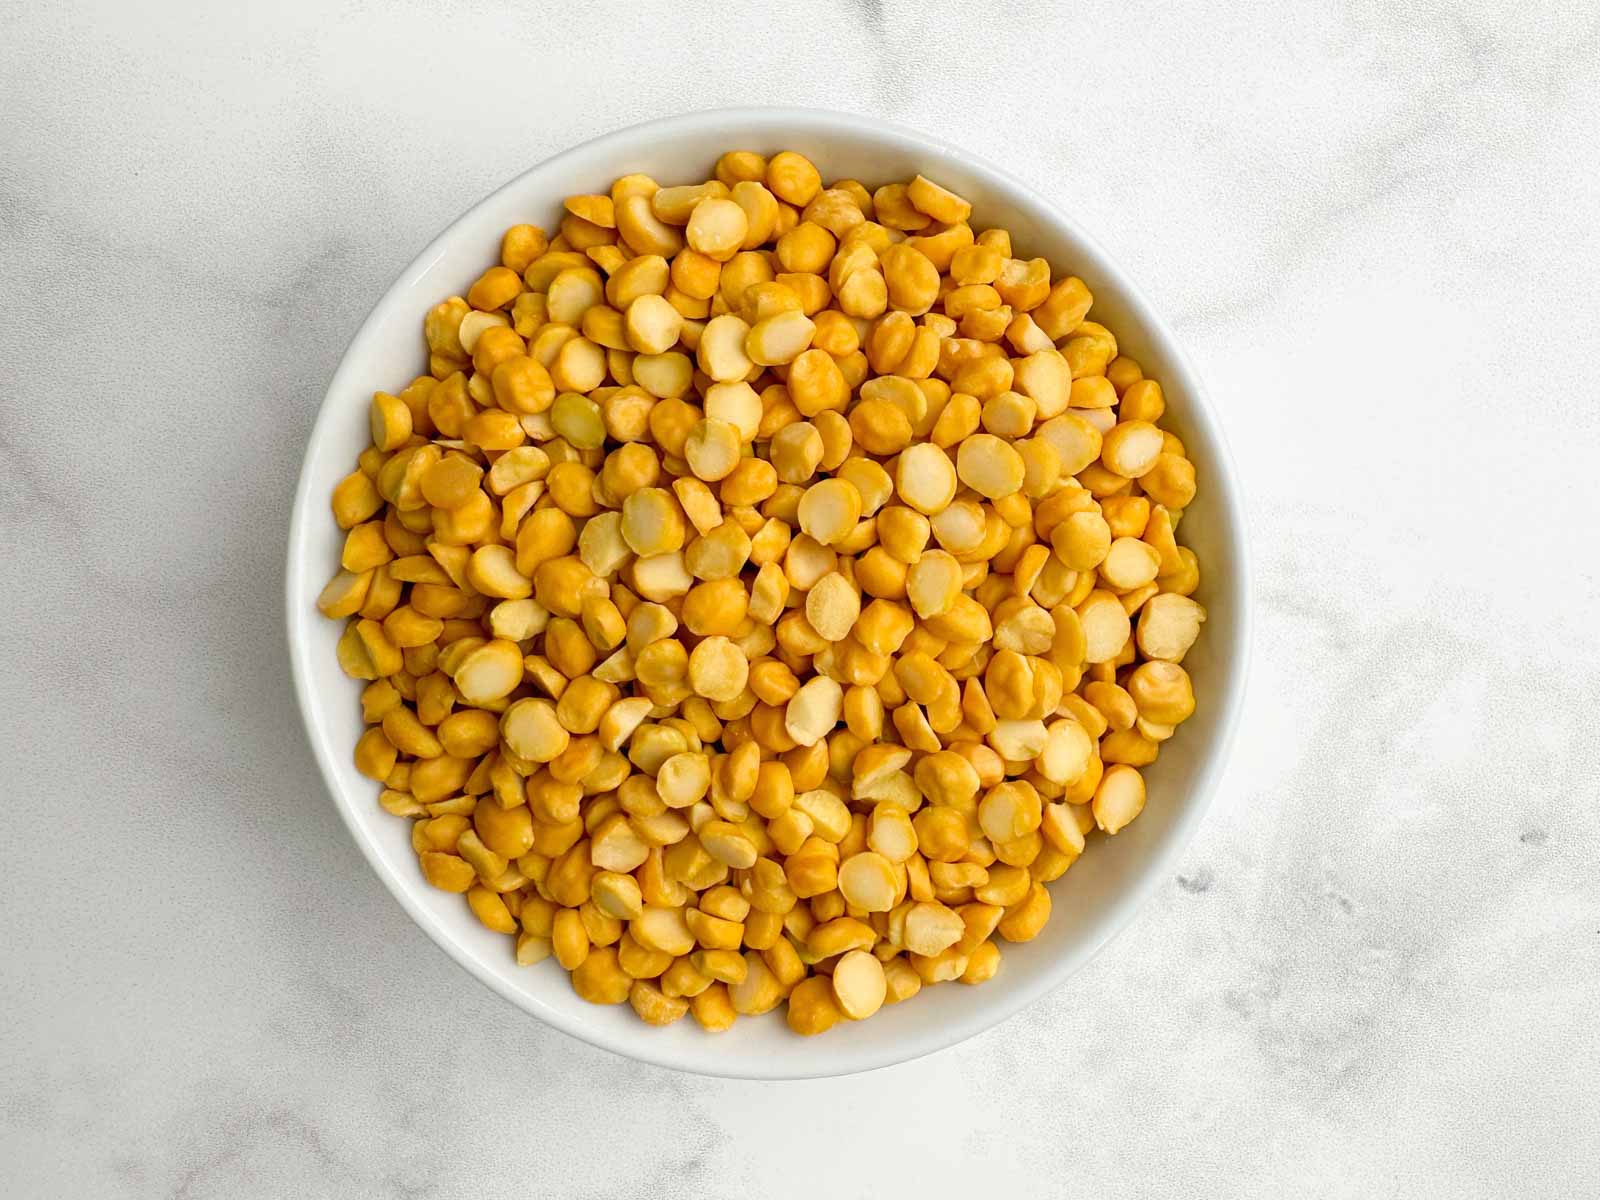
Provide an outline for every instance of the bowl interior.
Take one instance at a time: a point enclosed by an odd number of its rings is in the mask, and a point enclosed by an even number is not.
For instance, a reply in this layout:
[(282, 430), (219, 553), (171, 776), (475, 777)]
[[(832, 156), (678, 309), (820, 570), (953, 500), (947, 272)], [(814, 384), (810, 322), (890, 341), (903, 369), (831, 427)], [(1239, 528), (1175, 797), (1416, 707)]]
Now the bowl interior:
[[(633, 1058), (706, 1073), (767, 1079), (838, 1074), (901, 1061), (956, 1042), (996, 1023), (1067, 977), (1127, 919), (1141, 898), (1163, 877), (1200, 815), (1226, 755), (1245, 670), (1246, 624), (1242, 530), (1232, 468), (1198, 384), (1168, 332), (1113, 264), (1070, 221), (1005, 174), (931, 138), (841, 113), (754, 109), (695, 114), (630, 129), (590, 142), (532, 169), (469, 211), (408, 267), (359, 331), (332, 382), (308, 449), (297, 496), (287, 575), (288, 628), (296, 685), (313, 748), (344, 817), (374, 868), (421, 926), (461, 963), (517, 1005), (570, 1033)], [(409, 822), (381, 811), (373, 784), (355, 771), (350, 752), (361, 730), (357, 683), (341, 674), (334, 657), (340, 623), (325, 621), (315, 609), (316, 594), (336, 568), (342, 538), (329, 514), (327, 496), (368, 441), (367, 408), (374, 389), (397, 390), (424, 367), (420, 328), (423, 315), (439, 298), (460, 293), (497, 255), (501, 231), (523, 220), (550, 228), (566, 194), (607, 191), (615, 176), (641, 170), (668, 184), (706, 179), (719, 152), (731, 148), (800, 150), (818, 164), (826, 180), (854, 177), (871, 187), (921, 171), (972, 200), (974, 227), (1008, 227), (1018, 256), (1044, 256), (1055, 271), (1081, 275), (1095, 295), (1094, 314), (1166, 389), (1169, 427), (1185, 441), (1197, 466), (1201, 491), (1182, 522), (1181, 537), (1199, 555), (1208, 624), (1187, 662), (1200, 706), (1146, 773), (1150, 797), (1143, 815), (1115, 838), (1093, 837), (1086, 853), (1051, 889), (1055, 913), (1033, 943), (1004, 946), (1001, 974), (982, 988), (943, 986), (815, 1040), (791, 1036), (779, 1016), (739, 1022), (725, 1035), (706, 1036), (688, 1018), (665, 1030), (645, 1027), (627, 1007), (599, 1008), (577, 999), (556, 963), (516, 967), (508, 939), (481, 928), (458, 896), (435, 891), (422, 880), (409, 844)]]

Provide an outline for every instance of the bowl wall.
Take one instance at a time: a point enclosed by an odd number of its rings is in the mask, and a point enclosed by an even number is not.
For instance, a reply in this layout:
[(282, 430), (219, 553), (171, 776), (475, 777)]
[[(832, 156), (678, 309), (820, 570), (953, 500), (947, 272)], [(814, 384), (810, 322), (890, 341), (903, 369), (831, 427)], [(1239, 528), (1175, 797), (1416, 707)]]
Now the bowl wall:
[[(339, 809), (373, 867), (419, 925), (465, 967), (514, 1003), (566, 1032), (632, 1058), (702, 1073), (757, 1078), (825, 1077), (892, 1064), (951, 1044), (990, 1027), (1063, 981), (1128, 920), (1140, 901), (1171, 872), (1174, 859), (1202, 815), (1225, 761), (1243, 689), (1249, 641), (1243, 521), (1234, 471), (1198, 380), (1168, 331), (1125, 277), (1071, 221), (1007, 174), (933, 138), (845, 113), (751, 108), (692, 114), (615, 132), (558, 155), (514, 180), (462, 216), (407, 268), (361, 327), (332, 381), (307, 451), (296, 497), (287, 568), (288, 633), (296, 688), (312, 746)], [(460, 898), (424, 883), (409, 844), (410, 822), (380, 810), (374, 785), (355, 770), (350, 753), (361, 730), (357, 683), (341, 674), (334, 657), (341, 623), (324, 620), (315, 608), (316, 595), (337, 566), (342, 537), (329, 514), (328, 495), (368, 442), (367, 409), (373, 390), (397, 390), (424, 368), (420, 326), (426, 310), (444, 296), (461, 293), (497, 256), (501, 231), (523, 220), (550, 228), (566, 194), (606, 191), (618, 175), (643, 171), (668, 184), (706, 179), (718, 154), (732, 148), (802, 151), (818, 165), (826, 180), (854, 177), (871, 187), (922, 172), (973, 201), (973, 227), (1008, 227), (1019, 257), (1044, 256), (1055, 271), (1082, 276), (1095, 296), (1093, 314), (1165, 389), (1169, 407), (1164, 424), (1184, 440), (1197, 467), (1200, 489), (1180, 532), (1199, 557), (1208, 623), (1185, 665), (1193, 675), (1199, 708), (1146, 772), (1150, 793), (1144, 814), (1115, 838), (1094, 838), (1084, 856), (1051, 889), (1055, 914), (1037, 940), (1004, 947), (1001, 973), (984, 987), (935, 987), (858, 1025), (842, 1024), (820, 1039), (795, 1038), (778, 1015), (740, 1021), (726, 1034), (707, 1036), (688, 1018), (667, 1029), (646, 1028), (626, 1006), (599, 1008), (579, 1000), (553, 960), (528, 969), (514, 965), (508, 939), (480, 927)]]

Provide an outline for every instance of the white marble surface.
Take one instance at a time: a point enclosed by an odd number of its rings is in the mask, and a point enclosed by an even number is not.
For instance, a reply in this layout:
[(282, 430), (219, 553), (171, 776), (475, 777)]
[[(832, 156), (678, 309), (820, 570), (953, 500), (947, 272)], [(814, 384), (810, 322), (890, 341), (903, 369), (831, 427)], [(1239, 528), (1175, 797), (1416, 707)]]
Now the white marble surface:
[[(1593, 714), (1600, 702), (1596, 571), (1600, 218), (1600, 23), (1588, 3), (1036, 4), (621, 5), (582, 17), (500, 1), (187, 6), (76, 1), (0, 7), (0, 576), (12, 621), (0, 645), (0, 896), (0, 1195), (50, 1197), (1073, 1195), (1579, 1196), (1600, 1192), (1600, 833)], [(1081, 218), (1176, 320), (1225, 417), (1250, 499), (1258, 572), (1258, 660), (1244, 734), (1218, 805), (1167, 888), (1105, 955), (1034, 1010), (951, 1052), (861, 1078), (787, 1086), (708, 1081), (631, 1064), (542, 1028), (464, 976), (393, 905), (341, 827), (304, 744), (285, 673), (280, 589), (289, 500), (302, 445), (335, 362), (376, 295), (434, 232), (501, 180), (578, 139), (659, 113), (752, 101), (828, 105), (925, 127), (1002, 162)]]

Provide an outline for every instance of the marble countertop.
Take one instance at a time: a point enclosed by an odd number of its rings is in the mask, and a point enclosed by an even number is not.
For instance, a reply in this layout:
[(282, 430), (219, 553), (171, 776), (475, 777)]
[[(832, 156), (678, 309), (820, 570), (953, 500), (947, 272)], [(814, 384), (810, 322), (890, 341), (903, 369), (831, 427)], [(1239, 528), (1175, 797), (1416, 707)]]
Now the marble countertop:
[[(0, 579), (12, 619), (1, 645), (0, 1193), (10, 1197), (693, 1196), (1571, 1196), (1600, 1193), (1600, 825), (1595, 758), (1600, 321), (1600, 24), (1591, 5), (1466, 3), (949, 5), (870, 0), (798, 6), (627, 4), (590, 12), (490, 1), (199, 6), (73, 1), (0, 7)], [(421, 245), (472, 201), (531, 163), (591, 135), (662, 113), (748, 102), (825, 105), (920, 126), (999, 161), (1081, 219), (1174, 319), (1223, 414), (1248, 493), (1257, 571), (1257, 660), (1243, 735), (1214, 811), (1168, 884), (1110, 950), (1037, 1007), (963, 1046), (913, 1064), (843, 1081), (766, 1085), (700, 1079), (630, 1063), (546, 1029), (469, 980), (393, 904), (341, 826), (304, 743), (286, 674), (281, 583), (290, 496), (302, 448), (333, 366), (374, 299)]]

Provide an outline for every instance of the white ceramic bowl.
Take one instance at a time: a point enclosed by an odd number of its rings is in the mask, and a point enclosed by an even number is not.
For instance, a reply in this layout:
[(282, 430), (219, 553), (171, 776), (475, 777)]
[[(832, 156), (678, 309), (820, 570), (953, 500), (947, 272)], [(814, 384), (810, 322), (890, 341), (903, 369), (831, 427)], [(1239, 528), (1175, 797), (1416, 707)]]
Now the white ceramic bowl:
[[(418, 256), (371, 312), (336, 371), (311, 437), (296, 495), (286, 568), (288, 633), (295, 684), (310, 742), (339, 810), (375, 871), (418, 924), (467, 970), (516, 1005), (571, 1035), (641, 1061), (713, 1075), (773, 1079), (839, 1075), (898, 1063), (956, 1043), (1003, 1020), (1064, 981), (1119, 929), (1155, 887), (1170, 879), (1175, 858), (1196, 827), (1221, 774), (1240, 707), (1249, 639), (1245, 531), (1235, 473), (1200, 383), (1169, 330), (1122, 272), (1076, 224), (1007, 173), (934, 138), (865, 117), (815, 110), (756, 108), (703, 112), (647, 123), (594, 139), (526, 171), (463, 215)], [(497, 255), (501, 231), (522, 220), (552, 226), (564, 195), (604, 191), (622, 173), (645, 172), (668, 184), (705, 179), (720, 152), (733, 148), (800, 151), (816, 162), (826, 180), (854, 177), (872, 186), (923, 172), (973, 201), (973, 225), (1007, 227), (1021, 256), (1044, 255), (1056, 271), (1081, 275), (1095, 296), (1094, 315), (1164, 388), (1169, 402), (1166, 424), (1183, 439), (1198, 469), (1199, 492), (1182, 525), (1183, 538), (1199, 555), (1208, 621), (1186, 664), (1193, 676), (1199, 707), (1148, 772), (1149, 800), (1141, 817), (1115, 838), (1095, 837), (1085, 855), (1051, 888), (1055, 915), (1032, 943), (1004, 946), (1001, 973), (983, 987), (937, 986), (858, 1025), (842, 1024), (821, 1038), (802, 1039), (788, 1032), (780, 1013), (740, 1021), (726, 1034), (707, 1036), (688, 1018), (666, 1029), (646, 1027), (627, 1006), (595, 1007), (579, 999), (554, 961), (519, 969), (507, 939), (478, 925), (459, 896), (431, 889), (422, 879), (409, 843), (410, 824), (379, 809), (374, 785), (352, 766), (352, 748), (361, 730), (357, 683), (342, 675), (334, 656), (340, 624), (320, 617), (314, 599), (336, 567), (342, 538), (329, 513), (329, 493), (368, 442), (367, 408), (374, 389), (396, 389), (423, 368), (421, 322), (426, 310), (444, 296), (460, 293)]]

